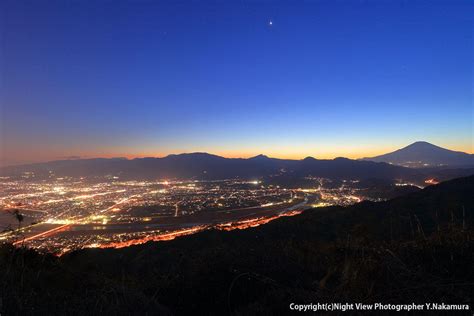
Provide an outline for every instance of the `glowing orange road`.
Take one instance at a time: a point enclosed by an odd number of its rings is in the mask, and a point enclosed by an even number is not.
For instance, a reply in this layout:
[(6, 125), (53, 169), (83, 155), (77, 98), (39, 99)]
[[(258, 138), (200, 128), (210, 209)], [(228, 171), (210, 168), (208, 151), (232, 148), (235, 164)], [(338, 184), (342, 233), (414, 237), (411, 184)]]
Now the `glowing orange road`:
[(429, 179), (428, 179), (424, 181), (426, 184), (435, 185), (439, 183), (439, 181), (433, 178)]
[(176, 231), (164, 234), (157, 235), (151, 236), (147, 236), (143, 238), (138, 239), (134, 239), (122, 242), (114, 242), (106, 244), (95, 244), (84, 247), (87, 248), (122, 248), (134, 245), (139, 245), (151, 241), (158, 241), (171, 240), (177, 237), (182, 236), (193, 234), (204, 230), (209, 228), (209, 226), (197, 226), (192, 228), (183, 230)]
[[(207, 229), (214, 228), (227, 231), (238, 229), (245, 229), (262, 225), (281, 217), (290, 216), (294, 216), (302, 213), (302, 210), (293, 210), (270, 217), (263, 217), (244, 220), (214, 225), (204, 225), (182, 230), (175, 231), (163, 234), (148, 236), (142, 238), (129, 240), (121, 242), (115, 242), (104, 244), (95, 244), (84, 247), (86, 248), (122, 248), (146, 243), (150, 241), (163, 241), (172, 240), (178, 237), (193, 234)], [(65, 254), (63, 252), (59, 255)]]
[(15, 245), (35, 239), (41, 237), (45, 237), (56, 233), (59, 232), (67, 230), (71, 225), (72, 224), (67, 224), (60, 226), (44, 232), (37, 234), (21, 240), (14, 242), (13, 245)]
[(294, 210), (288, 212), (277, 215), (270, 217), (265, 217), (255, 218), (221, 224), (216, 225), (216, 229), (228, 231), (238, 229), (245, 229), (262, 225), (281, 217), (287, 216), (293, 216), (303, 213), (299, 210)]

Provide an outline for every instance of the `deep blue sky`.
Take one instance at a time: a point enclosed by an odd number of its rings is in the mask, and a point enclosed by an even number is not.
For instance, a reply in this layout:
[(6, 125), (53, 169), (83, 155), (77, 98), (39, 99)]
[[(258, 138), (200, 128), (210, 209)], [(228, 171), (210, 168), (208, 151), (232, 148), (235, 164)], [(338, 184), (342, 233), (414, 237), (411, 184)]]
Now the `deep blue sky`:
[(160, 156), (170, 153), (204, 151), (230, 156), (250, 156), (262, 152), (272, 156), (297, 158), (306, 156), (325, 157), (343, 156), (354, 157), (382, 153), (418, 140), (425, 140), (457, 150), (473, 152), (473, 1), (467, 1), (182, 1), (87, 1), (3, 0), (1, 6), (1, 94), (2, 114), (0, 118), (3, 164), (53, 159), (69, 156)]

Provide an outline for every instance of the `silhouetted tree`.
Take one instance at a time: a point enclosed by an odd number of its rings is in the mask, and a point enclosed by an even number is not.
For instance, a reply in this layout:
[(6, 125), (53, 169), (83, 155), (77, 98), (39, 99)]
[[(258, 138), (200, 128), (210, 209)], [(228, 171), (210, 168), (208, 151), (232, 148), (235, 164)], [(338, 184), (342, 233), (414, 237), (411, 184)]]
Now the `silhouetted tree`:
[(20, 212), (18, 209), (15, 209), (12, 213), (16, 220), (17, 220), (18, 224), (18, 229), (22, 228), (21, 227), (21, 223), (23, 222), (24, 218), (24, 217)]

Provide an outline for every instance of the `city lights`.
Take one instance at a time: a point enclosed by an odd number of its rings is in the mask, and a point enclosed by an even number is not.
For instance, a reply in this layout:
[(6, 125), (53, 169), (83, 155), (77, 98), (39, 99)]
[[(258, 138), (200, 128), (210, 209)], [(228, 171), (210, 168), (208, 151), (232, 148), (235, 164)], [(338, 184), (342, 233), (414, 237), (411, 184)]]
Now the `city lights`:
[(263, 180), (247, 180), (235, 179), (204, 181), (186, 180), (125, 181), (112, 177), (91, 181), (86, 177), (77, 178), (61, 177), (36, 182), (31, 179), (3, 179), (0, 183), (0, 210), (18, 209), (25, 217), (19, 228), (13, 217), (9, 217), (9, 221), (1, 225), (15, 228), (0, 234), (0, 240), (9, 241), (43, 251), (49, 251), (60, 255), (75, 249), (121, 247), (143, 243), (149, 241), (162, 241), (212, 228), (223, 230), (242, 229), (259, 226), (282, 216), (295, 215), (308, 208), (335, 205), (349, 205), (368, 199), (357, 186), (359, 181), (354, 179), (341, 181), (337, 184), (328, 179), (315, 177), (306, 177), (313, 186), (302, 188), (294, 188), (268, 183)]

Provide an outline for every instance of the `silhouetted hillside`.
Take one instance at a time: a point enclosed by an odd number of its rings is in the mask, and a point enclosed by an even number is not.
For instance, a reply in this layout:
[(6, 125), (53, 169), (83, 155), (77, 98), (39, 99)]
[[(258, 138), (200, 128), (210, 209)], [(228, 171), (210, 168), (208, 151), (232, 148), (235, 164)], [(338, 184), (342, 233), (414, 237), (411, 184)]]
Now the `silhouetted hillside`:
[(167, 242), (153, 243), (116, 250), (102, 250), (92, 249), (75, 252), (59, 258), (37, 254), (32, 251), (18, 250), (5, 246), (0, 250), (2, 314), (55, 314), (59, 315), (82, 314), (122, 315), (131, 314), (207, 314), (218, 315), (287, 314), (290, 302), (301, 303), (350, 302), (419, 303), (473, 304), (474, 282), (473, 256), (474, 252), (474, 176), (453, 180), (385, 202), (377, 203), (364, 202), (350, 207), (333, 207), (309, 210), (298, 216), (280, 219), (263, 226), (241, 231), (222, 232), (212, 230)]
[(247, 159), (227, 158), (205, 153), (194, 153), (190, 154), (171, 155), (163, 158), (139, 158), (130, 160), (117, 158), (113, 159), (87, 159), (55, 161), (28, 165), (7, 167), (0, 169), (0, 174), (7, 176), (18, 176), (25, 172), (33, 172), (36, 178), (46, 178), (52, 175), (59, 177), (64, 176), (91, 177), (111, 175), (126, 179), (217, 179), (240, 178), (249, 179), (285, 173), (300, 177), (309, 175), (333, 178), (363, 178), (368, 175), (385, 179), (392, 179), (412, 176), (417, 173), (413, 170), (387, 164), (338, 158), (333, 160), (306, 159), (302, 160), (289, 160), (270, 158), (263, 155)]
[(426, 142), (420, 141), (409, 145), (403, 148), (390, 153), (370, 158), (364, 158), (364, 160), (389, 163), (403, 166), (416, 167), (450, 166), (451, 167), (474, 167), (474, 155), (442, 148)]

